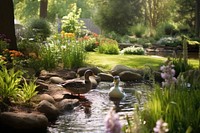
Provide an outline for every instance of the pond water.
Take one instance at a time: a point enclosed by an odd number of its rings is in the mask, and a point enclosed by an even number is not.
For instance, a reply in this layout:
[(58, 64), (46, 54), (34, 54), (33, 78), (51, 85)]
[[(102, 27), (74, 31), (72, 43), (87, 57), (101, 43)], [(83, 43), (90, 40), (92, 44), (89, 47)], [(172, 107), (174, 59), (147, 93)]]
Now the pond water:
[(48, 128), (48, 132), (51, 133), (104, 133), (105, 131), (105, 124), (104, 120), (109, 110), (113, 107), (117, 107), (117, 113), (118, 113), (120, 117), (120, 121), (122, 124), (126, 124), (125, 116), (128, 115), (132, 114), (133, 110), (134, 110), (133, 105), (133, 104), (137, 102), (136, 98), (133, 95), (133, 94), (135, 90), (139, 90), (143, 89), (141, 84), (136, 84), (131, 86), (127, 86), (123, 85), (124, 90), (127, 96), (122, 100), (118, 103), (111, 101), (108, 96), (108, 92), (110, 87), (111, 87), (111, 83), (100, 83), (100, 85), (95, 89), (84, 95), (85, 97), (80, 100), (80, 105), (76, 107), (73, 111), (67, 111), (62, 114), (64, 115), (59, 116), (59, 117), (55, 123), (49, 127)]

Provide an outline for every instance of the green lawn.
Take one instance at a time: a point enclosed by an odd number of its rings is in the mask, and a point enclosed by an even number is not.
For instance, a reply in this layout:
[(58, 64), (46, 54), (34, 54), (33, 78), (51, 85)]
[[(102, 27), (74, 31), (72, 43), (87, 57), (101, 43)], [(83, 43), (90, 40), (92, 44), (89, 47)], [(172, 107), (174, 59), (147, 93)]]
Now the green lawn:
[[(89, 52), (87, 56), (86, 63), (91, 65), (99, 67), (101, 69), (105, 70), (109, 70), (115, 66), (121, 64), (119, 65), (123, 65), (134, 68), (143, 68), (147, 65), (148, 65), (155, 69), (159, 68), (159, 66), (163, 64), (167, 59), (167, 58), (162, 57), (158, 56), (136, 55), (114, 55), (100, 54), (96, 52)], [(189, 63), (193, 64), (196, 69), (198, 66), (198, 60), (189, 60)]]

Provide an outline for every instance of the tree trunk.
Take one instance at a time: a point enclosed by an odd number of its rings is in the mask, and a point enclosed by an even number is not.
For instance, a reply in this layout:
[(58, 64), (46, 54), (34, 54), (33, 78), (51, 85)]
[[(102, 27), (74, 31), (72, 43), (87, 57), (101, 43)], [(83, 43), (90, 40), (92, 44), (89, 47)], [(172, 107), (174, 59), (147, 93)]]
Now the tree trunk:
[(48, 4), (48, 0), (40, 0), (40, 18), (46, 18), (47, 16), (47, 10)]
[(4, 34), (8, 40), (9, 38), (10, 40), (9, 45), (9, 49), (16, 50), (17, 50), (17, 46), (15, 33), (14, 18), (14, 11), (13, 0), (0, 0), (0, 34)]
[(200, 0), (196, 0), (195, 14), (196, 19), (195, 20), (195, 30), (196, 36), (200, 37)]

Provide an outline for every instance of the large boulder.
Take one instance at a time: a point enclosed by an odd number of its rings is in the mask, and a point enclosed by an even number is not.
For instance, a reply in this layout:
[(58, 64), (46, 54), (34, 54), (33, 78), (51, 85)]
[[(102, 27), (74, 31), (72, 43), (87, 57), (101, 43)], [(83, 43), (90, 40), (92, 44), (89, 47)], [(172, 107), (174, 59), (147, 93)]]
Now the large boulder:
[(59, 110), (51, 103), (45, 100), (42, 101), (38, 104), (37, 109), (39, 112), (44, 113), (47, 118), (51, 121), (51, 120), (55, 120), (58, 116), (59, 114)]
[(141, 75), (140, 74), (129, 71), (124, 71), (119, 74), (121, 81), (134, 81), (138, 82), (142, 80), (143, 79)]
[(46, 131), (48, 124), (48, 120), (46, 116), (42, 114), (38, 113), (33, 113), (17, 112), (19, 113), (11, 112), (4, 112), (0, 114), (0, 131), (3, 132), (11, 132), (11, 131), (23, 133), (27, 133), (27, 132), (31, 133), (38, 132), (36, 133), (44, 132)]
[(51, 83), (57, 84), (62, 83), (65, 81), (60, 77), (52, 76), (54, 77), (50, 77), (50, 79), (49, 79)]
[(41, 101), (45, 100), (53, 104), (55, 103), (55, 101), (53, 97), (47, 94), (43, 94), (39, 95), (39, 100)]
[(57, 104), (59, 105), (57, 105), (60, 110), (60, 111), (64, 111), (73, 110), (75, 106), (78, 106), (79, 104), (79, 100), (77, 99), (64, 99)]
[(113, 80), (113, 76), (111, 74), (103, 73), (99, 73), (98, 75), (101, 79), (101, 81), (112, 82)]
[(111, 74), (114, 76), (118, 75), (122, 72), (125, 71), (129, 71), (135, 73), (137, 73), (141, 75), (145, 75), (144, 74), (143, 70), (139, 69), (135, 69), (122, 65), (116, 65), (115, 67), (111, 69)]
[(102, 71), (96, 67), (81, 67), (83, 68), (79, 68), (77, 71), (77, 73), (80, 77), (83, 76), (84, 76), (85, 71), (89, 69), (92, 70), (95, 75), (96, 75)]

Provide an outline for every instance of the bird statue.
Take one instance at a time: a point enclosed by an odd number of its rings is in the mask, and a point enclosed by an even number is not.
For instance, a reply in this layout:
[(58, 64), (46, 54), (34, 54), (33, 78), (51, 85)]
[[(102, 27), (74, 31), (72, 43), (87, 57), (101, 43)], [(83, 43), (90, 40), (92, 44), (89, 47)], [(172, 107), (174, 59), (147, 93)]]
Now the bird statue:
[(89, 78), (90, 76), (94, 76), (94, 75), (93, 71), (89, 70), (86, 70), (84, 74), (84, 80), (80, 79), (74, 79), (68, 80), (60, 84), (63, 87), (69, 92), (73, 95), (74, 94), (78, 94), (78, 95), (86, 93), (90, 91), (92, 87), (92, 83)]
[(109, 95), (110, 99), (123, 99), (124, 98), (126, 94), (124, 93), (122, 88), (120, 86), (119, 88), (120, 77), (118, 76), (114, 76), (113, 78), (114, 86), (110, 88)]

